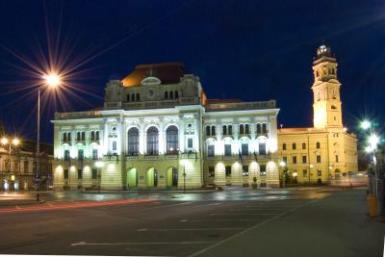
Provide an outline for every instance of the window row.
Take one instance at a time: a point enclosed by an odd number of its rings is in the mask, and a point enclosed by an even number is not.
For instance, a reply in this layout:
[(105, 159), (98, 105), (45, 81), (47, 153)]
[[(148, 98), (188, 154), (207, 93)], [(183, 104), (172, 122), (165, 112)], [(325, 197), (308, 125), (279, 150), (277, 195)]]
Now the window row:
[[(91, 171), (91, 178), (93, 179), (97, 179), (100, 175), (99, 173), (98, 175), (98, 170), (95, 168), (94, 167)], [(76, 175), (77, 175), (77, 179), (83, 179), (83, 171), (82, 169), (78, 169)], [(69, 178), (69, 171), (68, 169), (64, 169), (63, 174), (64, 179), (68, 180)]]
[[(225, 176), (229, 178), (230, 177), (232, 176), (232, 169), (230, 165), (226, 165), (225, 168)], [(215, 167), (213, 166), (209, 166), (208, 169), (208, 175), (209, 177), (214, 178), (215, 176)], [(242, 175), (244, 176), (248, 176), (249, 174), (249, 166), (247, 165), (243, 165), (242, 168)], [(265, 164), (261, 164), (259, 165), (260, 169), (260, 174), (262, 175), (266, 174), (266, 166)]]
[[(86, 132), (77, 131), (75, 135), (76, 135), (76, 141), (85, 141), (86, 137)], [(100, 138), (100, 132), (98, 131), (91, 131), (90, 134), (90, 139), (93, 141), (98, 141)], [(71, 137), (72, 133), (70, 132), (64, 132), (62, 135), (62, 141), (65, 142), (71, 142)]]
[[(167, 128), (166, 133), (166, 154), (176, 154), (179, 150), (179, 132), (177, 126), (172, 125)], [(147, 140), (146, 144), (147, 148), (147, 155), (159, 155), (159, 130), (155, 127), (151, 127), (146, 132), (147, 136)], [(128, 146), (128, 155), (139, 155), (139, 129), (134, 127), (128, 130), (127, 140)], [(193, 148), (193, 141), (190, 137), (187, 142), (187, 148)]]
[[(80, 160), (84, 160), (84, 150), (82, 149), (78, 149), (77, 155), (77, 159)], [(98, 160), (99, 156), (98, 155), (98, 149), (92, 149), (92, 154), (91, 158), (94, 160)], [(65, 150), (64, 151), (64, 160), (68, 160), (67, 161), (71, 159), (70, 152), (71, 151), (67, 149)]]
[(166, 100), (171, 99), (171, 100), (174, 99), (178, 99), (179, 97), (179, 92), (177, 91), (168, 91), (164, 92), (164, 99), (168, 99)]
[[(294, 150), (298, 149), (297, 148), (297, 144), (296, 143), (292, 143), (291, 149)], [(287, 150), (287, 145), (288, 144), (284, 143), (282, 145), (282, 150)], [(321, 147), (321, 146), (320, 142), (316, 142), (316, 149), (320, 149)], [(306, 143), (302, 143), (302, 150), (305, 150), (307, 147)]]
[[(250, 154), (249, 149), (249, 144), (245, 143), (243, 143), (242, 145), (241, 143), (241, 148), (238, 154), (242, 156), (246, 156)], [(264, 143), (259, 143), (258, 148), (258, 154), (261, 155), (266, 155), (267, 153), (266, 144)], [(232, 145), (230, 144), (225, 144), (224, 147), (224, 156), (232, 156)], [(208, 157), (212, 157), (215, 156), (215, 146), (213, 145), (208, 145), (207, 148), (207, 155)]]
[(140, 94), (138, 93), (130, 93), (132, 94), (127, 94), (126, 100), (128, 101), (126, 102), (136, 102), (140, 101)]
[[(308, 157), (305, 155), (303, 155), (301, 159), (302, 164), (306, 164), (308, 161)], [(296, 164), (298, 163), (297, 156), (291, 156), (291, 162), (292, 164)], [(316, 161), (317, 163), (321, 163), (321, 155), (317, 155), (316, 157)], [(283, 156), (282, 158), (283, 162), (288, 163), (288, 159), (287, 156)], [(336, 162), (338, 162), (338, 155), (336, 155)]]
[[(259, 123), (257, 124), (256, 125), (256, 134), (259, 135), (266, 135), (268, 132), (266, 123)], [(239, 127), (239, 134), (242, 135), (249, 135), (250, 133), (250, 124), (240, 124)], [(208, 125), (210, 126), (206, 126), (206, 136), (215, 136), (216, 134), (216, 127), (213, 125)], [(232, 135), (233, 133), (232, 125), (223, 125), (222, 128), (222, 134), (225, 135)]]

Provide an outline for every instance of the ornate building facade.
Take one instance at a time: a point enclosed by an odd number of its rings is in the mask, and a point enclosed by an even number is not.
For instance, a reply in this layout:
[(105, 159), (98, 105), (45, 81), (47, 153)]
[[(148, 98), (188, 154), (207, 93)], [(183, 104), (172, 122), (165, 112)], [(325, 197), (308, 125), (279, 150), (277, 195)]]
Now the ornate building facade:
[(342, 121), (342, 107), (340, 90), (341, 84), (338, 79), (337, 74), (337, 61), (330, 48), (323, 45), (317, 49), (317, 53), (313, 63), (314, 82), (312, 86), (313, 96), (313, 127), (307, 128), (282, 128), (278, 130), (278, 139), (279, 143), (278, 152), (281, 165), (281, 169), (287, 171), (289, 175), (300, 183), (317, 183), (332, 182), (341, 177), (349, 175), (349, 173), (357, 171), (357, 140), (355, 135), (348, 132)]
[(152, 65), (140, 65), (123, 80), (113, 80), (108, 82), (105, 91), (105, 100), (103, 109), (84, 112), (57, 113), (54, 122), (54, 154), (55, 158), (54, 179), (54, 187), (58, 189), (67, 188), (99, 188), (111, 190), (142, 188), (199, 188), (203, 186), (213, 184), (217, 186), (250, 184), (272, 186), (278, 186), (279, 182), (277, 151), (277, 118), (278, 110), (274, 100), (262, 102), (243, 102), (236, 100), (208, 100), (198, 77), (191, 74), (184, 74), (183, 65), (176, 62)]
[(208, 100), (198, 76), (184, 73), (183, 65), (179, 63), (170, 63), (146, 65), (139, 65), (125, 79), (109, 81), (105, 89), (105, 99), (103, 108), (84, 112), (57, 113), (54, 121), (54, 185), (55, 189), (97, 188), (113, 190), (140, 188), (197, 188), (209, 185), (223, 186), (228, 185), (278, 186), (289, 175), (298, 183), (326, 183), (357, 169), (357, 146), (356, 137), (352, 134), (348, 133), (342, 122), (342, 109), (340, 97), (340, 83), (337, 78), (337, 63), (329, 48), (321, 45), (313, 62), (314, 82), (312, 88), (314, 95), (314, 128), (277, 128), (277, 116), (279, 111), (274, 100), (259, 102), (244, 102), (237, 100)]

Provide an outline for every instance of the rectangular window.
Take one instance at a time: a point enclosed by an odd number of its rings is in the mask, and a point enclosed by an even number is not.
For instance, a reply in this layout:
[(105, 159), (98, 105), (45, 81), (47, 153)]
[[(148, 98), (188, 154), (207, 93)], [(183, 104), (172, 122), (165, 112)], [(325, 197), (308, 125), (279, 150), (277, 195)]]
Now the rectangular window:
[(231, 177), (231, 166), (225, 166), (225, 171), (226, 177)]
[(24, 161), (23, 169), (24, 173), (28, 173), (29, 171), (29, 162), (28, 161)]
[(242, 168), (242, 172), (243, 176), (248, 176), (249, 175), (248, 166), (246, 165), (245, 164)]
[(259, 146), (259, 154), (262, 155), (266, 155), (266, 144), (264, 143), (260, 143)]
[(85, 141), (85, 132), (83, 132), (82, 131), (81, 136), (82, 141)]
[(224, 148), (225, 147), (225, 149), (224, 149), (225, 151), (225, 156), (231, 156), (231, 144), (225, 144)]
[(293, 143), (292, 145), (292, 149), (295, 150), (296, 150), (296, 143)]
[(292, 159), (293, 164), (296, 164), (297, 162), (297, 157), (295, 156), (293, 156)]
[(286, 143), (283, 143), (282, 148), (284, 150), (286, 150)]
[(319, 155), (317, 155), (316, 160), (317, 158), (317, 163), (321, 163), (321, 156)]
[(264, 123), (262, 125), (262, 132), (263, 134), (267, 134), (268, 130), (267, 132), (267, 125), (268, 124)]
[(193, 139), (192, 138), (188, 138), (188, 145), (187, 143), (188, 147), (189, 148), (191, 148), (189, 149), (193, 148)]
[(98, 150), (97, 149), (93, 149), (92, 152), (92, 156), (93, 160), (97, 160), (98, 158)]
[(70, 151), (69, 150), (65, 150), (64, 153), (64, 160), (70, 160)]
[(209, 175), (208, 173), (209, 177), (215, 177), (215, 170), (213, 166), (209, 166)]
[(307, 163), (307, 156), (302, 156), (302, 163)]
[(100, 138), (100, 136), (99, 133), (100, 135), (99, 131), (96, 131), (96, 140), (99, 140)]
[(229, 125), (228, 128), (228, 135), (232, 135), (232, 125)]
[(250, 134), (249, 124), (246, 124), (245, 127), (245, 134), (248, 134), (246, 135)]
[(92, 171), (92, 179), (97, 179), (97, 169), (93, 168)]
[(215, 146), (213, 145), (208, 145), (208, 152), (207, 153), (208, 157), (213, 157), (215, 154)]
[(64, 169), (64, 179), (68, 179), (69, 178), (69, 174), (68, 169)]
[(78, 179), (82, 179), (83, 176), (81, 168), (80, 170), (79, 168), (77, 172), (78, 175)]
[(305, 150), (306, 148), (306, 143), (302, 143), (302, 149)]
[(321, 170), (317, 170), (317, 175), (320, 177), (322, 175), (322, 171)]
[(337, 155), (335, 155), (335, 162), (337, 162), (338, 164), (339, 160), (339, 156)]
[(83, 149), (79, 149), (78, 152), (78, 158), (79, 160), (83, 160), (84, 158), (84, 153)]
[(239, 128), (239, 132), (242, 136), (244, 133), (244, 126), (242, 123)]
[(260, 167), (260, 171), (261, 175), (265, 175), (266, 173), (266, 165), (265, 164), (261, 164)]
[(249, 155), (249, 150), (248, 145), (249, 144), (245, 143), (241, 145), (241, 154), (244, 155)]

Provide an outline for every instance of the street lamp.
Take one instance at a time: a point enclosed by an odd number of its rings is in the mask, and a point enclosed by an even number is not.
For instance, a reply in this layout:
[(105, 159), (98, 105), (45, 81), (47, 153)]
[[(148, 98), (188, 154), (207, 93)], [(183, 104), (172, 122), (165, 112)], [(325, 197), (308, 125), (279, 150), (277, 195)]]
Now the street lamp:
[(285, 187), (286, 182), (285, 184), (286, 177), (284, 173), (285, 172), (286, 162), (282, 160), (279, 162), (279, 166), (281, 167), (282, 173), (281, 171), (282, 175), (281, 174), (282, 182), (282, 187)]
[(370, 129), (372, 125), (370, 121), (368, 120), (363, 120), (360, 124), (361, 129), (366, 130)]
[[(40, 179), (40, 148), (40, 124), (41, 120), (40, 116), (41, 96), (41, 87), (38, 87), (37, 98), (37, 126), (36, 155), (37, 158), (36, 163), (36, 175), (37, 179)], [(43, 75), (42, 77), (43, 81), (43, 85), (53, 90), (59, 87), (62, 83), (62, 77), (57, 73), (53, 72), (49, 72), (49, 73)], [(40, 185), (40, 181), (38, 187), (39, 190)], [(37, 194), (37, 198), (39, 197)]]

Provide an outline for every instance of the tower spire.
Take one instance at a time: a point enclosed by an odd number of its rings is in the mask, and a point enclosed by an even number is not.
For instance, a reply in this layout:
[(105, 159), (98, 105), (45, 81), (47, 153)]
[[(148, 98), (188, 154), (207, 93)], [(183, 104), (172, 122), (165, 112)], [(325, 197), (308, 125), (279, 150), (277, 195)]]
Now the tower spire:
[(337, 77), (337, 62), (335, 57), (331, 50), (331, 48), (325, 45), (321, 45), (316, 51), (316, 55), (313, 61), (313, 66), (314, 82), (312, 86), (314, 99), (313, 104), (313, 119), (314, 127), (318, 128), (343, 127), (342, 120), (342, 113), (340, 95), (340, 83)]

